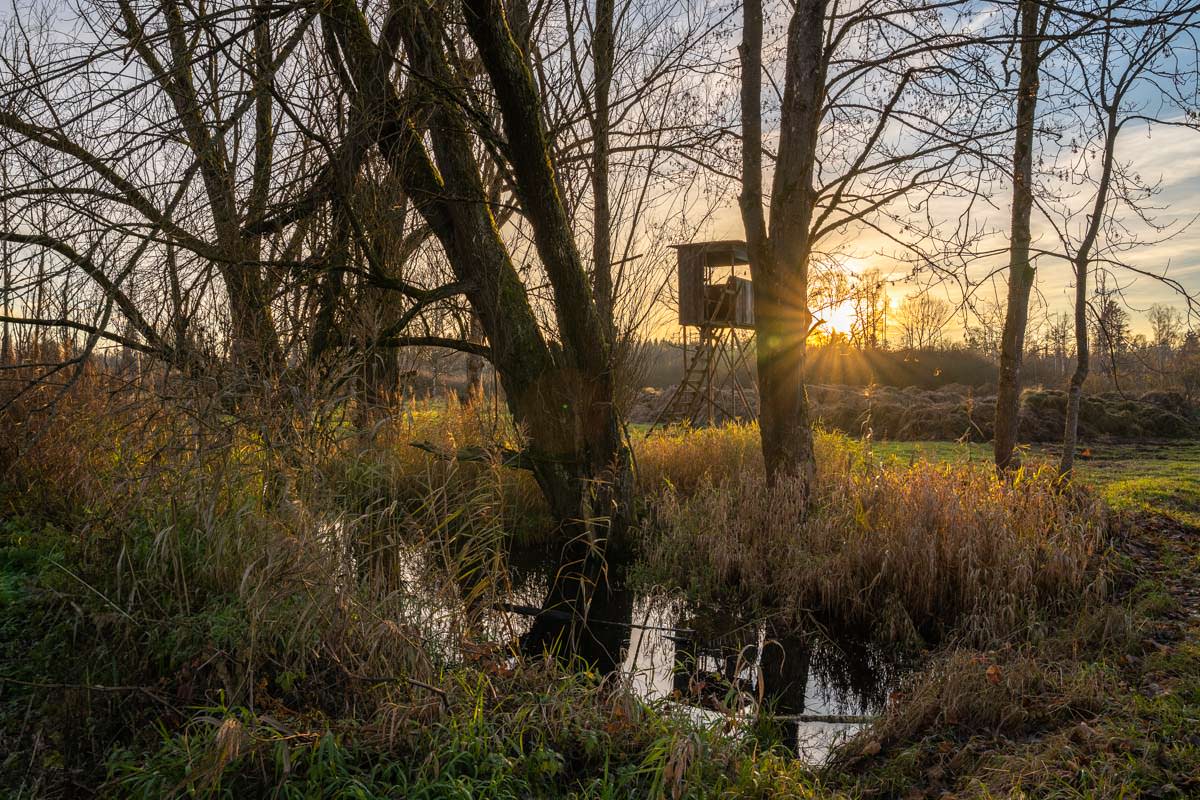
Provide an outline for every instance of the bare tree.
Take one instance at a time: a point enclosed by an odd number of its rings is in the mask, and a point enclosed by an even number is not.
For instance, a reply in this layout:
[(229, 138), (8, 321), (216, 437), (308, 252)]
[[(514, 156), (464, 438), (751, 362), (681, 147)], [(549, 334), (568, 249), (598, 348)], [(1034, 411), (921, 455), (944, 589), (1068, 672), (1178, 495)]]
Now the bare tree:
[[(140, 352), (179, 371), (215, 374), (232, 359), (245, 383), (277, 385), (310, 373), (354, 376), (363, 410), (379, 404), (396, 381), (396, 347), (445, 348), (492, 361), (511, 414), (528, 432), (524, 451), (495, 450), (505, 464), (532, 470), (564, 532), (564, 564), (530, 642), (548, 644), (563, 604), (580, 620), (601, 577), (606, 540), (627, 516), (630, 468), (614, 395), (620, 353), (657, 295), (644, 286), (661, 268), (664, 238), (676, 230), (660, 219), (692, 192), (689, 183), (719, 161), (723, 133), (698, 112), (705, 80), (717, 69), (697, 45), (728, 17), (693, 19), (685, 2), (606, 3), (594, 18), (592, 37), (579, 37), (584, 5), (502, 6), (482, 0), (420, 8), (395, 2), (321, 6), (139, 4), (133, 0), (88, 0), (72, 19), (81, 35), (57, 42), (51, 19), (14, 22), (0, 68), (0, 155), (7, 169), (4, 190), (6, 264), (26, 274), (4, 284), (7, 323), (36, 337), (46, 327), (85, 336)], [(8, 308), (14, 281), (30, 289), (19, 311)], [(590, 38), (595, 50), (589, 57), (573, 49)], [(74, 307), (51, 319), (68, 294)]]
[(928, 350), (936, 348), (942, 340), (944, 328), (953, 316), (954, 310), (949, 302), (931, 296), (925, 292), (906, 295), (897, 312), (897, 323), (900, 328), (902, 347), (909, 350)]
[(1054, 358), (1056, 371), (1061, 373), (1065, 368), (1066, 361), (1070, 351), (1071, 329), (1071, 316), (1065, 313), (1059, 313), (1052, 317), (1048, 333), (1048, 337)]
[(1154, 347), (1164, 351), (1169, 351), (1179, 346), (1185, 327), (1185, 318), (1178, 308), (1164, 303), (1156, 303), (1151, 305), (1147, 315), (1152, 331), (1152, 343)]
[(594, 80), (595, 85), (591, 125), (594, 141), (591, 173), (593, 212), (593, 259), (594, 293), (610, 345), (614, 339), (614, 307), (615, 303), (612, 273), (612, 232), (609, 190), (609, 161), (610, 95), (614, 63), (613, 42), (614, 0), (597, 0), (593, 25), (592, 43)]
[[(636, 218), (623, 224), (614, 202), (631, 194), (633, 212), (647, 207), (646, 192), (657, 169), (654, 160), (639, 168), (641, 185), (622, 170), (617, 193), (611, 192), (611, 137), (632, 157), (647, 151), (658, 158), (676, 146), (663, 139), (664, 125), (646, 135), (615, 129), (612, 116), (617, 107), (626, 118), (647, 113), (645, 99), (665, 83), (671, 85), (686, 47), (668, 42), (649, 65), (651, 74), (618, 97), (610, 97), (615, 65), (620, 62), (609, 8), (601, 8), (594, 36), (597, 86), (586, 88), (575, 56), (567, 69), (539, 50), (547, 8), (504, 7), (489, 0), (468, 0), (433, 9), (393, 3), (376, 9), (381, 19), (377, 33), (352, 2), (335, 2), (322, 12), (327, 56), (337, 64), (339, 84), (359, 118), (347, 130), (365, 132), (365, 145), (376, 148), (430, 229), (453, 274), (452, 282), (430, 293), (463, 296), (478, 319), (487, 345), (447, 337), (438, 343), (490, 359), (512, 415), (527, 431), (527, 448), (508, 462), (532, 469), (563, 532), (562, 562), (525, 646), (586, 648), (588, 609), (604, 598), (605, 543), (627, 518), (631, 471), (616, 404), (616, 306), (625, 281), (612, 245), (618, 230), (635, 242)], [(590, 189), (593, 203), (592, 261), (584, 260), (575, 212)], [(581, 126), (594, 141), (585, 149), (563, 133)], [(357, 171), (362, 155), (344, 162), (340, 168)], [(568, 31), (574, 30), (575, 8), (567, 6)], [(574, 181), (579, 164), (586, 167), (584, 182)], [(575, 37), (568, 35), (560, 51), (570, 52)], [(484, 177), (494, 173), (496, 192)], [(460, 50), (449, 42), (470, 42)]]
[(869, 350), (881, 348), (886, 341), (887, 312), (889, 301), (885, 283), (879, 269), (869, 269), (858, 276), (851, 295), (854, 318), (851, 325), (850, 336), (853, 343), (859, 350)]
[[(949, 54), (966, 50), (973, 37), (953, 26), (963, 19), (944, 6), (869, 1), (849, 9), (823, 0), (801, 0), (790, 7), (782, 66), (782, 94), (778, 98), (779, 128), (768, 214), (764, 209), (764, 140), (762, 74), (773, 66), (763, 60), (763, 3), (753, 0), (743, 3), (743, 35), (739, 50), (741, 71), (742, 181), (740, 204), (755, 289), (758, 376), (763, 453), (769, 480), (791, 474), (810, 487), (815, 475), (810, 413), (802, 376), (813, 319), (810, 303), (810, 267), (823, 242), (857, 227), (873, 228), (919, 254), (932, 225), (914, 225), (908, 212), (927, 208), (926, 199), (956, 182), (975, 141), (984, 136), (979, 91), (960, 93), (956, 89), (976, 65), (966, 57), (951, 67)], [(893, 205), (903, 200), (905, 213), (900, 235), (882, 223)]]
[[(1089, 139), (1070, 148), (1073, 178), (1092, 190), (1083, 204), (1042, 202), (1042, 207), (1055, 229), (1062, 250), (1054, 255), (1068, 259), (1076, 276), (1074, 313), (1076, 366), (1070, 381), (1060, 474), (1068, 474), (1072, 470), (1077, 439), (1080, 399), (1090, 366), (1088, 277), (1097, 267), (1134, 269), (1120, 259), (1122, 254), (1150, 242), (1136, 235), (1123, 214), (1146, 223), (1158, 241), (1180, 232), (1152, 222), (1146, 201), (1157, 192), (1156, 186), (1144, 184), (1136, 172), (1118, 160), (1117, 145), (1120, 135), (1133, 123), (1196, 127), (1187, 115), (1171, 116), (1170, 108), (1180, 109), (1179, 98), (1190, 98), (1197, 87), (1180, 68), (1180, 58), (1194, 57), (1193, 32), (1198, 10), (1183, 3), (1165, 6), (1155, 4), (1129, 10), (1144, 14), (1144, 23), (1127, 25), (1110, 24), (1075, 42), (1071, 50), (1076, 66), (1069, 79), (1077, 89), (1084, 120), (1079, 131)], [(1116, 379), (1116, 356), (1127, 336), (1127, 315), (1101, 281), (1099, 304), (1094, 310), (1098, 339), (1106, 349), (1114, 383)], [(1113, 20), (1117, 4), (1097, 6), (1096, 13)]]
[(964, 327), (964, 336), (968, 347), (991, 359), (999, 359), (1001, 337), (1005, 315), (1005, 305), (997, 299), (984, 298), (963, 307), (967, 321)]

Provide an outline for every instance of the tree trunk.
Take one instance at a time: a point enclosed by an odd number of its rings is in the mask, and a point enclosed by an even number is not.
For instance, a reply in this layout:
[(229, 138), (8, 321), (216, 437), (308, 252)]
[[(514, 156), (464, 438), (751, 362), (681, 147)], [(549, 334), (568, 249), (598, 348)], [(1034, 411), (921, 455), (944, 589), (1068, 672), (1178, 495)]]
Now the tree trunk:
[(1001, 341), (994, 440), (994, 455), (997, 468), (1003, 472), (1018, 466), (1014, 454), (1018, 436), (1022, 365), (1030, 295), (1035, 280), (1035, 270), (1030, 259), (1031, 232), (1030, 221), (1033, 202), (1032, 165), (1041, 55), (1039, 30), (1040, 6), (1038, 0), (1020, 0), (1018, 13), (1020, 17), (1020, 60), (1013, 162), (1013, 192), (1010, 237), (1009, 279), (1006, 314)]
[[(12, 285), (11, 274), (11, 263), (9, 251), (9, 243), (7, 239), (0, 241), (0, 268), (2, 272), (3, 284), (0, 288), (0, 309), (5, 317), (0, 334), (0, 366), (10, 366), (16, 363), (16, 357), (11, 336), (8, 318), (11, 314), (11, 301), (10, 294)], [(0, 203), (0, 220), (1, 230), (11, 230), (9, 203)], [(7, 159), (0, 159), (0, 184), (8, 186)]]
[[(554, 170), (537, 87), (526, 57), (512, 36), (502, 4), (493, 0), (463, 0), (464, 19), (496, 93), (514, 176), (514, 189), (533, 231), (534, 242), (553, 289), (558, 330), (568, 372), (560, 375), (566, 384), (578, 384), (567, 392), (570, 402), (561, 404), (556, 416), (571, 441), (565, 496), (557, 510), (566, 538), (562, 562), (543, 606), (546, 613), (538, 618), (524, 643), (527, 652), (548, 649), (579, 652), (579, 644), (590, 635), (587, 622), (593, 599), (609, 597), (605, 563), (608, 541), (621, 533), (630, 504), (632, 481), (630, 459), (621, 431), (614, 400), (614, 376), (608, 332), (593, 287), (589, 286)], [(541, 427), (550, 409), (539, 409), (539, 413), (525, 418)], [(569, 611), (569, 623), (554, 622), (553, 611)]]
[(333, 209), (327, 259), (328, 265), (317, 278), (316, 295), (316, 311), (310, 335), (307, 359), (310, 365), (318, 364), (324, 355), (332, 348), (338, 335), (338, 312), (344, 301), (345, 286), (344, 277), (350, 258), (350, 235), (349, 224), (345, 210), (335, 203)]
[(1106, 110), (1105, 139), (1100, 178), (1088, 223), (1073, 262), (1076, 275), (1075, 312), (1075, 332), (1077, 353), (1076, 366), (1070, 381), (1065, 419), (1063, 447), (1059, 470), (1060, 476), (1068, 475), (1072, 471), (1075, 453), (1082, 388), (1088, 374), (1090, 363), (1087, 317), (1087, 280), (1090, 267), (1090, 256), (1099, 237), (1107, 207), (1107, 200), (1111, 189), (1117, 137), (1120, 129), (1117, 113), (1124, 96), (1124, 89), (1119, 89)]
[(762, 451), (769, 484), (787, 476), (800, 479), (800, 490), (809, 497), (815, 480), (815, 457), (809, 405), (803, 374), (811, 315), (808, 306), (808, 271), (810, 256), (810, 227), (817, 198), (813, 185), (815, 155), (825, 91), (825, 68), (823, 47), (825, 0), (802, 0), (795, 5), (789, 28), (779, 150), (773, 181), (769, 234), (763, 210), (762, 171), (762, 122), (761, 99), (763, 16), (761, 0), (747, 0), (743, 5), (743, 42), (739, 49), (742, 73), (741, 104), (743, 135), (742, 191), (739, 200), (747, 240), (754, 294)]
[(1086, 261), (1075, 263), (1076, 276), (1075, 311), (1076, 365), (1069, 384), (1065, 421), (1063, 445), (1059, 469), (1060, 476), (1067, 476), (1072, 472), (1077, 442), (1078, 426), (1082, 387), (1088, 375), (1090, 359), (1086, 313), (1087, 307), (1087, 277), (1088, 265)]
[(806, 357), (806, 337), (797, 331), (808, 331), (808, 312), (795, 309), (795, 294), (788, 290), (795, 284), (785, 284), (781, 292), (779, 285), (755, 276), (755, 299), (757, 375), (760, 399), (759, 419), (762, 451), (768, 482), (772, 484), (782, 478), (794, 478), (800, 481), (800, 489), (808, 497), (815, 484), (815, 451), (810, 408), (803, 376)]

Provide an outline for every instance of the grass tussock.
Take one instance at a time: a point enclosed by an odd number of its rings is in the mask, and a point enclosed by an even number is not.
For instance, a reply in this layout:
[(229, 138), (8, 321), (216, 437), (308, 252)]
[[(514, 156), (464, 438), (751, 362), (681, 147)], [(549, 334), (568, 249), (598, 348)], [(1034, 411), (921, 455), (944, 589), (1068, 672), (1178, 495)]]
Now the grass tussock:
[[(1194, 722), (1200, 712), (1200, 650), (1196, 617), (1183, 612), (1195, 608), (1195, 532), (1163, 516), (1153, 524), (1115, 535), (1113, 591), (1105, 601), (1061, 617), (1043, 638), (984, 650), (954, 647), (938, 652), (893, 695), (880, 720), (842, 747), (828, 769), (852, 794), (976, 798), (1025, 797), (1070, 798), (1193, 797), (1200, 793), (1200, 741)], [(1154, 558), (1144, 558), (1147, 549), (1157, 552)]]
[[(887, 640), (934, 639), (949, 632), (981, 643), (1004, 637), (1104, 591), (1105, 512), (1100, 502), (1087, 493), (1063, 493), (1050, 470), (1026, 471), (1010, 482), (997, 479), (992, 470), (975, 466), (875, 460), (861, 444), (828, 433), (818, 437), (820, 485), (810, 510), (801, 503), (795, 486), (785, 480), (771, 489), (757, 470), (733, 469), (715, 457), (706, 460), (706, 476), (690, 494), (669, 490), (655, 506), (653, 523), (643, 529), (646, 580), (674, 583), (697, 597), (767, 609), (798, 624), (810, 618), (847, 628), (869, 628)], [(736, 442), (743, 433), (735, 429), (729, 436)]]

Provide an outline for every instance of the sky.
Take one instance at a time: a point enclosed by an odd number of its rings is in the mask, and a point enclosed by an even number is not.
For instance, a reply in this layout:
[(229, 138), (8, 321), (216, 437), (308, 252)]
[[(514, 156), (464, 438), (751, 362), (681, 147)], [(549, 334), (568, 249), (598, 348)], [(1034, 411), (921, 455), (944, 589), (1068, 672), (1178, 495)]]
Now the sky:
[[(1126, 130), (1118, 148), (1119, 159), (1140, 173), (1147, 182), (1160, 182), (1161, 193), (1153, 200), (1156, 221), (1176, 225), (1180, 231), (1171, 240), (1142, 247), (1125, 255), (1126, 261), (1139, 269), (1176, 279), (1190, 293), (1200, 295), (1200, 220), (1192, 222), (1200, 213), (1200, 131), (1161, 125), (1152, 130), (1143, 126)], [(906, 280), (907, 267), (890, 254), (896, 249), (879, 234), (869, 231), (856, 231), (842, 243), (848, 269), (858, 272), (875, 267), (895, 282), (888, 290), (894, 301), (919, 287)], [(1176, 291), (1156, 280), (1127, 273), (1118, 277), (1124, 299), (1129, 306), (1133, 333), (1149, 333), (1145, 313), (1154, 303), (1166, 303), (1184, 310), (1187, 305)], [(1037, 289), (1049, 313), (1070, 312), (1074, 299), (1074, 277), (1070, 266), (1058, 259), (1043, 259), (1038, 267)], [(708, 234), (714, 239), (744, 238), (740, 212), (732, 201), (715, 212)], [(1000, 188), (988, 223), (999, 230), (992, 244), (999, 244), (1011, 213), (1005, 187)], [(1053, 235), (1045, 220), (1034, 213), (1034, 246), (1053, 247)], [(961, 298), (956, 287), (938, 284), (927, 289), (957, 305)], [(849, 316), (840, 308), (828, 319), (834, 328), (844, 331), (849, 328)], [(981, 262), (973, 269), (980, 275), (1007, 262), (1006, 257)], [(1004, 298), (1005, 284), (997, 280), (994, 289), (996, 299)], [(1192, 319), (1192, 327), (1200, 327), (1200, 319)], [(984, 296), (991, 297), (994, 292), (984, 289)]]
[[(1186, 226), (1200, 211), (1200, 132), (1181, 128), (1161, 127), (1150, 131), (1143, 127), (1128, 130), (1121, 142), (1120, 158), (1149, 181), (1161, 181), (1161, 192), (1154, 203), (1162, 208), (1156, 215), (1160, 222), (1172, 221), (1182, 229), (1173, 239), (1131, 253), (1127, 257), (1131, 264), (1150, 273), (1164, 274), (1180, 282), (1187, 291), (1200, 295), (1200, 224)], [(856, 271), (875, 268), (896, 282), (889, 292), (896, 300), (916, 287), (904, 279), (908, 269), (889, 253), (895, 248), (880, 235), (867, 231), (851, 231), (841, 245), (847, 267)], [(1183, 299), (1162, 283), (1146, 278), (1123, 277), (1119, 281), (1125, 301), (1130, 307), (1135, 332), (1146, 332), (1145, 312), (1152, 303), (1168, 303), (1184, 308)], [(1057, 260), (1045, 260), (1040, 264), (1037, 288), (1050, 313), (1069, 311), (1073, 293), (1073, 277), (1067, 264)], [(728, 200), (716, 212), (695, 238), (738, 239), (745, 237), (732, 192), (727, 193)], [(999, 187), (987, 224), (998, 231), (993, 245), (1001, 244), (1008, 222), (1007, 187)], [(1035, 245), (1053, 246), (1049, 231), (1034, 215)], [(960, 298), (954, 286), (933, 286), (929, 290), (956, 304)], [(1004, 257), (978, 263), (973, 269), (981, 274), (1003, 265)], [(829, 320), (833, 327), (844, 330), (849, 327), (849, 315), (836, 313)], [(984, 294), (1002, 298), (1005, 286), (997, 281), (993, 291)], [(0, 3), (0, 22), (10, 11)], [(950, 216), (956, 211), (951, 203), (942, 213)], [(732, 39), (725, 43), (731, 47), (737, 43)]]

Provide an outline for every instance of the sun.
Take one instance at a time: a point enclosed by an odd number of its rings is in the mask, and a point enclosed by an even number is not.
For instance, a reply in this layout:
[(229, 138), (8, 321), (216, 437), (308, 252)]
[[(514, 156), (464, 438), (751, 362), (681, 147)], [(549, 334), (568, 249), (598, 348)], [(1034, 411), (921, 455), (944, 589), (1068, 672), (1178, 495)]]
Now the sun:
[(824, 320), (824, 324), (818, 329), (827, 334), (834, 332), (848, 334), (852, 330), (855, 319), (855, 314), (853, 306), (850, 302), (843, 302), (822, 311), (817, 315)]

